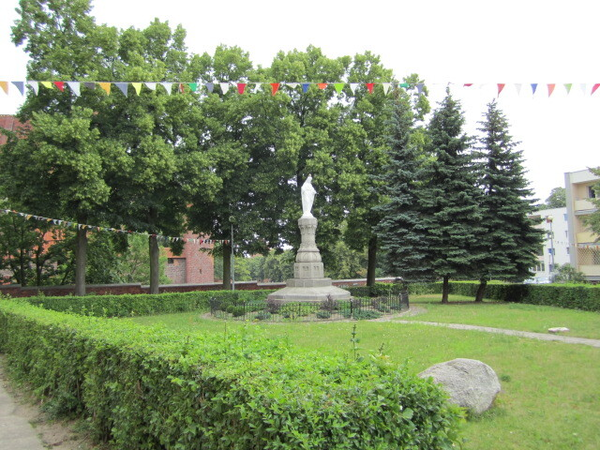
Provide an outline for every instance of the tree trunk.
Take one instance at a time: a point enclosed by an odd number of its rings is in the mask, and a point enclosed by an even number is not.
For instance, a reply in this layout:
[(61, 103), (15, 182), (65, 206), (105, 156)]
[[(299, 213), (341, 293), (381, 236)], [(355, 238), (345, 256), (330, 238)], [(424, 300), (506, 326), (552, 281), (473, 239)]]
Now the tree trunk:
[(232, 287), (231, 282), (231, 243), (224, 243), (223, 246), (223, 290), (231, 290)]
[(368, 257), (367, 278), (366, 282), (367, 286), (371, 287), (375, 285), (376, 278), (377, 253), (378, 247), (377, 236), (372, 236), (368, 244)]
[(87, 234), (87, 229), (81, 228), (77, 230), (76, 238), (75, 261), (75, 296), (82, 296), (86, 295), (86, 276), (87, 254), (87, 245), (88, 241)]
[(475, 302), (483, 302), (483, 300), (487, 284), (487, 280), (480, 280), (480, 283), (477, 290), (476, 295)]
[(441, 299), (442, 304), (443, 303), (448, 303), (449, 289), (449, 276), (445, 275), (443, 278), (442, 301)]
[(159, 249), (158, 240), (156, 235), (151, 235), (149, 238), (150, 271), (150, 294), (159, 294), (159, 279), (160, 275), (159, 256), (160, 254)]

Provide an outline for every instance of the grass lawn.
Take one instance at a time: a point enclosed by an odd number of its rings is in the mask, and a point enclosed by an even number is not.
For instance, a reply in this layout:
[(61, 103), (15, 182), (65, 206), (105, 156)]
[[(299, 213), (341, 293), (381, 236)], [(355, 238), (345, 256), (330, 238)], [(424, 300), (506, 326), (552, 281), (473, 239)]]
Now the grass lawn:
[[(378, 353), (380, 348), (395, 362), (408, 365), (410, 371), (417, 373), (436, 363), (460, 357), (478, 359), (490, 365), (501, 379), (502, 389), (494, 408), (478, 418), (468, 421), (464, 427), (465, 449), (520, 449), (598, 449), (600, 440), (600, 349), (581, 345), (573, 345), (472, 331), (454, 330), (423, 325), (365, 321), (355, 322), (264, 324), (225, 323), (203, 318), (198, 312), (126, 319), (147, 325), (161, 325), (184, 333), (197, 332), (224, 333), (250, 326), (260, 326), (268, 335), (286, 340), (293, 344), (329, 353), (340, 352), (352, 355), (351, 331), (355, 323), (359, 341), (358, 352), (365, 357)], [(454, 322), (542, 332), (550, 326), (566, 326), (574, 330), (569, 335), (585, 337), (599, 337), (598, 330), (592, 330), (600, 324), (600, 315), (554, 308), (504, 304), (467, 305), (460, 304), (438, 305), (431, 303), (432, 298), (422, 297), (418, 301), (430, 311), (413, 319), (418, 320)], [(460, 301), (461, 297), (452, 297), (452, 302)]]
[(569, 336), (600, 339), (600, 313), (565, 309), (554, 307), (502, 302), (485, 302), (476, 305), (471, 297), (451, 296), (452, 304), (440, 304), (440, 295), (411, 296), (411, 305), (424, 307), (428, 312), (411, 317), (403, 317), (402, 319), (410, 320), (477, 325), (532, 332), (547, 333), (548, 328), (555, 327), (567, 327), (571, 331), (563, 335)]

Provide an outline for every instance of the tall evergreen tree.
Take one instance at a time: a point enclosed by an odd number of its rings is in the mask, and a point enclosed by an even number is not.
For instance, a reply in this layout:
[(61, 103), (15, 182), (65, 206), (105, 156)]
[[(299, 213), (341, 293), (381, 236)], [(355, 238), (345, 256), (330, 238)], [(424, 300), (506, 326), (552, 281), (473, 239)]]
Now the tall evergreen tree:
[(389, 125), (389, 135), (388, 135), (390, 159), (384, 174), (380, 179), (379, 193), (389, 200), (373, 208), (382, 218), (378, 225), (374, 227), (384, 251), (387, 270), (407, 281), (423, 281), (432, 279), (436, 276), (430, 269), (427, 246), (429, 242), (427, 231), (421, 223), (421, 215), (418, 208), (418, 198), (422, 176), (423, 154), (415, 127), (415, 114), (411, 105), (409, 94), (402, 88), (395, 92), (392, 116)]
[(427, 233), (428, 245), (427, 253), (432, 272), (443, 279), (442, 303), (448, 302), (449, 278), (464, 278), (472, 275), (474, 268), (482, 256), (477, 251), (477, 244), (483, 230), (481, 226), (482, 213), (479, 204), (481, 194), (478, 189), (473, 154), (470, 150), (470, 138), (463, 132), (464, 118), (459, 102), (453, 99), (449, 91), (435, 112), (428, 127), (430, 162), (424, 166), (423, 183), (419, 196), (419, 208), (422, 215), (422, 224)]
[(509, 133), (507, 120), (494, 101), (489, 106), (479, 130), (482, 134), (479, 140), (480, 177), (482, 220), (483, 232), (479, 237), (478, 243), (479, 251), (482, 255), (477, 264), (477, 273), (480, 283), (476, 296), (476, 301), (482, 301), (488, 280), (494, 278), (521, 281), (532, 275), (530, 268), (534, 266), (536, 261), (536, 251), (542, 243), (541, 231), (535, 228), (532, 220), (528, 217), (535, 209), (531, 190), (522, 165), (522, 152), (516, 150), (517, 144)]

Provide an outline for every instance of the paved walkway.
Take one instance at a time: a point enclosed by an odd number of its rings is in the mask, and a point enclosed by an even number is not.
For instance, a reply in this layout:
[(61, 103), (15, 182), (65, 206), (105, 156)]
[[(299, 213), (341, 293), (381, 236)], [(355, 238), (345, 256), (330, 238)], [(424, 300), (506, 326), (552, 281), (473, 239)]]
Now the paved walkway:
[(580, 344), (600, 348), (600, 340), (584, 338), (573, 337), (561, 335), (529, 332), (496, 328), (480, 326), (459, 324), (433, 322), (400, 320), (393, 320), (394, 323), (400, 323), (409, 324), (414, 323), (433, 326), (445, 327), (454, 329), (480, 331), (484, 332), (502, 334), (541, 340), (548, 341), (556, 341), (571, 344)]
[(0, 379), (0, 448), (3, 450), (44, 450), (41, 440), (30, 423), (23, 417), (17, 416), (16, 411), (17, 407), (13, 399), (6, 390), (5, 382)]

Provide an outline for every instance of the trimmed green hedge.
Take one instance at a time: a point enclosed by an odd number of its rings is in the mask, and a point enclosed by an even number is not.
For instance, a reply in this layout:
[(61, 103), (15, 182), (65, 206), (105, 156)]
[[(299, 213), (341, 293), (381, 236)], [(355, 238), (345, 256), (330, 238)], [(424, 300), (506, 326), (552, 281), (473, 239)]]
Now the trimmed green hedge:
[[(485, 298), (492, 300), (550, 306), (572, 309), (600, 312), (600, 286), (589, 285), (549, 284), (518, 284), (491, 282), (486, 287)], [(450, 287), (451, 294), (475, 297), (479, 282), (451, 282)]]
[(22, 300), (1, 299), (0, 304), (0, 351), (5, 352), (13, 373), (30, 383), (56, 412), (69, 415), (85, 415), (97, 439), (107, 441), (118, 449), (328, 449), (450, 449), (458, 440), (456, 431), (460, 416), (458, 409), (448, 405), (441, 390), (432, 383), (411, 375), (381, 359), (367, 362), (327, 356), (290, 347), (284, 342), (263, 337), (257, 327), (249, 327), (240, 334), (209, 335), (175, 333), (164, 328), (139, 326), (129, 321), (68, 314), (38, 308)]
[(93, 295), (78, 297), (74, 296), (52, 297), (41, 296), (24, 298), (24, 300), (34, 305), (41, 306), (46, 309), (102, 317), (126, 317), (194, 311), (210, 311), (209, 303), (211, 298), (229, 299), (233, 302), (241, 302), (245, 300), (264, 299), (271, 291), (262, 290), (250, 291), (199, 291), (183, 293), (174, 293), (119, 295)]

